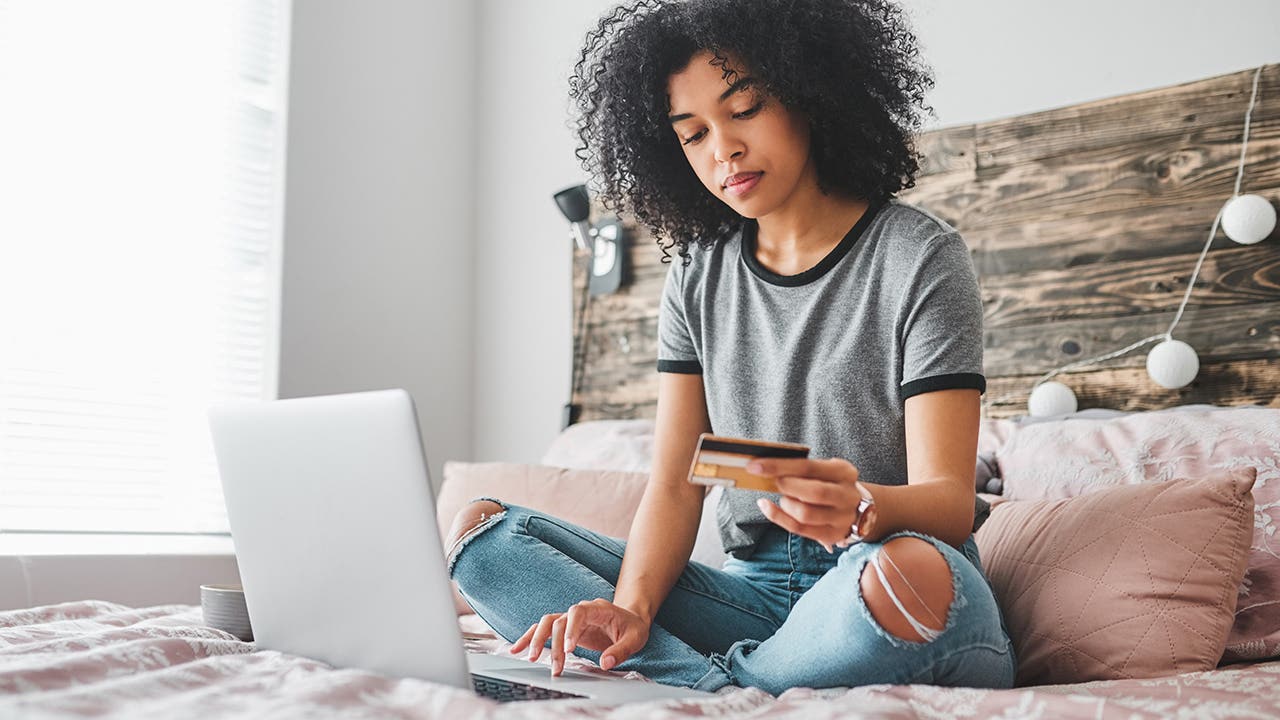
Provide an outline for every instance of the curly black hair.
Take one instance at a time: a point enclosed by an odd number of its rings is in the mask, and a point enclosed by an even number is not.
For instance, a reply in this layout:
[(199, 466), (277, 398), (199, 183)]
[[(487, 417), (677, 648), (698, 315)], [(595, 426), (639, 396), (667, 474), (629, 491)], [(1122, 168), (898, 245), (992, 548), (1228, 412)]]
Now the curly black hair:
[(663, 253), (662, 262), (670, 262), (669, 250), (674, 244), (687, 265), (691, 239), (707, 249), (739, 227), (743, 218), (702, 186), (668, 121), (667, 84), (670, 75), (683, 69), (697, 52), (709, 51), (727, 79), (738, 73), (723, 53), (730, 52), (761, 82), (761, 90), (807, 118), (820, 190), (866, 199), (884, 198), (914, 186), (920, 162), (912, 140), (922, 121), (916, 107), (934, 114), (923, 98), (934, 82), (930, 68), (920, 59), (915, 37), (897, 5), (889, 0), (640, 0), (629, 7), (620, 5), (604, 16), (588, 34), (568, 84), (577, 112), (572, 126), (580, 142), (575, 153), (590, 177), (589, 186), (605, 209), (631, 215), (650, 229)]

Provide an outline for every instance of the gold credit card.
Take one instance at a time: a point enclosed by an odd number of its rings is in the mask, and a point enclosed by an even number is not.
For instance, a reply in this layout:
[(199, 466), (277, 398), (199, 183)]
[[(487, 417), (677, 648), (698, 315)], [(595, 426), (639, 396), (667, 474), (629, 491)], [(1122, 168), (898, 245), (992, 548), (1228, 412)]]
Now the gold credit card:
[(807, 458), (811, 448), (802, 444), (779, 442), (769, 442), (749, 439), (718, 436), (704, 432), (699, 438), (690, 469), (689, 482), (701, 485), (712, 485), (769, 492), (780, 492), (773, 477), (753, 474), (744, 469), (747, 463), (756, 458)]

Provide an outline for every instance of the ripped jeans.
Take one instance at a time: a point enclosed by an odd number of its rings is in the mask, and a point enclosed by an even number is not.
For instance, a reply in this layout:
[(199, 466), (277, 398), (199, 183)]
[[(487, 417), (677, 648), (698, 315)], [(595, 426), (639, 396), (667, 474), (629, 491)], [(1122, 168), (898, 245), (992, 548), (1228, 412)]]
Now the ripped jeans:
[[(832, 555), (815, 542), (774, 527), (763, 538), (749, 560), (729, 559), (722, 570), (690, 561), (656, 614), (646, 645), (614, 669), (633, 670), (661, 683), (713, 691), (729, 685), (756, 687), (776, 695), (792, 687), (845, 687), (880, 683), (1012, 688), (1017, 661), (1004, 622), (983, 571), (972, 534), (960, 550), (929, 536), (909, 531), (892, 534), (878, 542), (855, 544)], [(449, 570), (467, 601), (482, 619), (510, 643), (546, 614), (563, 612), (576, 602), (600, 598), (612, 600), (626, 542), (596, 533), (553, 516), (489, 498), (507, 509), (490, 517), (465, 536), (449, 559)], [(921, 538), (938, 548), (952, 572), (954, 594), (941, 634), (924, 642), (893, 636), (878, 624), (863, 600), (859, 577), (882, 543), (904, 534)], [(599, 663), (599, 653), (579, 646), (573, 654)]]

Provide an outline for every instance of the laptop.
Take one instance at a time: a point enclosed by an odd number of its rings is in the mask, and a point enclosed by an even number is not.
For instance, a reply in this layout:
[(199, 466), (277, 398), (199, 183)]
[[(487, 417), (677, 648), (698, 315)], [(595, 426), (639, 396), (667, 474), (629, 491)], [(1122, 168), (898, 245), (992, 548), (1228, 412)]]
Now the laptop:
[(499, 700), (583, 697), (610, 704), (675, 697), (706, 697), (707, 692), (567, 670), (553, 678), (549, 666), (514, 657), (467, 652), (457, 621), (414, 404), (407, 390), (391, 389), (269, 401), (219, 403), (207, 410), (240, 576), (257, 647), (313, 658), (337, 667), (356, 668), (390, 676), (418, 678), (472, 690)]

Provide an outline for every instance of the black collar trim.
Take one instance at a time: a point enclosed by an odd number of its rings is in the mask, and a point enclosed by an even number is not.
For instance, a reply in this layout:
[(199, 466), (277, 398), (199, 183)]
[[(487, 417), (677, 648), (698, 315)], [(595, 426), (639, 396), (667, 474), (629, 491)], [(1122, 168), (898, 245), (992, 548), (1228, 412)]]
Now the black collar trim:
[(762, 265), (756, 257), (758, 222), (754, 219), (747, 219), (743, 226), (740, 247), (740, 256), (747, 266), (757, 277), (771, 284), (782, 286), (799, 286), (811, 283), (829, 272), (854, 246), (882, 208), (888, 204), (888, 197), (871, 203), (848, 233), (825, 257), (812, 267), (798, 274), (792, 275), (783, 275), (775, 273)]

